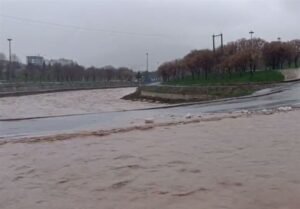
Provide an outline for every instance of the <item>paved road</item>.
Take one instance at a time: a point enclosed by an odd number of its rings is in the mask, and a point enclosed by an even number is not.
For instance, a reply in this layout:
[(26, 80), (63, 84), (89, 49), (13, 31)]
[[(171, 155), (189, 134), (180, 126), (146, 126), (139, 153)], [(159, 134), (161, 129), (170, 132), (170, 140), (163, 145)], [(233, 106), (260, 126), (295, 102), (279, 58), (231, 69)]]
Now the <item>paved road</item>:
[(243, 109), (254, 110), (284, 106), (300, 107), (300, 82), (295, 83), (288, 83), (276, 88), (263, 90), (254, 94), (252, 97), (245, 97), (233, 99), (232, 100), (212, 102), (204, 104), (196, 104), (184, 106), (142, 110), (138, 110), (122, 112), (111, 112), (72, 116), (46, 118), (16, 121), (0, 121), (0, 140), (4, 138), (9, 138), (13, 139), (24, 136), (33, 136), (46, 135), (54, 133), (66, 133), (83, 130), (106, 129), (128, 126), (134, 121), (141, 122), (146, 118), (153, 118), (157, 121), (166, 121), (171, 119), (170, 116), (182, 117), (188, 113), (194, 114), (231, 112)]

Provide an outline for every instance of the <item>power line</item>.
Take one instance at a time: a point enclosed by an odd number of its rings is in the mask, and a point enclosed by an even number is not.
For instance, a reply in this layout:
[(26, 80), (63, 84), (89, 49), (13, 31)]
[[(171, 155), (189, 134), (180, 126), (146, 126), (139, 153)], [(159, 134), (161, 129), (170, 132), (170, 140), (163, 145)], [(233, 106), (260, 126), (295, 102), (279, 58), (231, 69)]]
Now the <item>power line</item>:
[(120, 35), (135, 36), (139, 36), (157, 38), (169, 38), (165, 35), (161, 34), (148, 34), (133, 32), (123, 31), (113, 30), (109, 30), (92, 28), (84, 27), (75, 25), (63, 24), (45, 21), (38, 20), (27, 18), (20, 17), (7, 15), (3, 14), (0, 14), (0, 17), (9, 19), (22, 22), (29, 23), (39, 24), (52, 26), (57, 27), (68, 28), (72, 29), (89, 31), (96, 32), (108, 33), (113, 34)]

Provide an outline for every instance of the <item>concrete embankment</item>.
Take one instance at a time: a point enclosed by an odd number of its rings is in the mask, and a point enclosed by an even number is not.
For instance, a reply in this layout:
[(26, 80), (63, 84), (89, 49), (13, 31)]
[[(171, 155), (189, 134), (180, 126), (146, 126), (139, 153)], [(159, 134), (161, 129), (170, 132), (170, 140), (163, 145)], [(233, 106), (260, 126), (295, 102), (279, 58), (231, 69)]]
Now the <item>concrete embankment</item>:
[(296, 68), (292, 69), (286, 69), (279, 71), (284, 75), (285, 79), (286, 82), (300, 80), (300, 68)]
[(54, 92), (67, 91), (82, 90), (99, 89), (112, 88), (131, 87), (136, 87), (136, 83), (131, 82), (111, 81), (109, 82), (32, 82), (28, 83), (24, 82), (20, 83), (8, 83), (0, 84), (0, 97), (13, 96), (17, 96), (37, 94)]
[(124, 97), (124, 99), (128, 99), (135, 100), (143, 99), (159, 101), (170, 103), (186, 102), (193, 101), (205, 101), (224, 98), (242, 96), (250, 94), (256, 91), (274, 86), (276, 84), (241, 84), (239, 85), (213, 86), (166, 86), (168, 85), (160, 86), (143, 86), (138, 88), (136, 92), (130, 95)]

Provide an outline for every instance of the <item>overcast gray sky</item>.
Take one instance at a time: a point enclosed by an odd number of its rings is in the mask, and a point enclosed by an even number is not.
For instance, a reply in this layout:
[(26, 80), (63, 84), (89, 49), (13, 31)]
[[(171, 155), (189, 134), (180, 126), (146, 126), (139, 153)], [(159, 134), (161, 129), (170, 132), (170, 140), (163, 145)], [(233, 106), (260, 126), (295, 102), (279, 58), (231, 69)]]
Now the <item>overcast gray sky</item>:
[(278, 36), (285, 40), (300, 38), (300, 0), (295, 0), (0, 0), (0, 52), (8, 53), (7, 37), (13, 38), (13, 50), (24, 62), (27, 55), (41, 55), (47, 58), (70, 58), (86, 66), (101, 66), (108, 65), (132, 67), (136, 70), (145, 70), (146, 51), (150, 53), (150, 69), (156, 68), (159, 63), (181, 57), (193, 49), (206, 48), (211, 48), (211, 34), (223, 32), (226, 42), (249, 36), (249, 31), (254, 30), (255, 36), (270, 40), (276, 40)]

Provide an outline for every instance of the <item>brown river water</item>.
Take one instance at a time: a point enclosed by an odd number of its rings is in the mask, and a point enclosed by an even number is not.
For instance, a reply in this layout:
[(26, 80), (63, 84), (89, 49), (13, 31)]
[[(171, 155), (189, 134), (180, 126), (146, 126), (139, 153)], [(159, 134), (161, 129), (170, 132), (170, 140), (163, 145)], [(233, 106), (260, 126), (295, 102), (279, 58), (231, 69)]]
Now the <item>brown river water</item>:
[(124, 96), (134, 92), (137, 88), (119, 88), (115, 89), (103, 89), (93, 90), (75, 91), (51, 93), (35, 95), (15, 97), (8, 97), (0, 98), (0, 119), (14, 118), (40, 117), (75, 114), (96, 113), (112, 111), (117, 111), (137, 109), (142, 108), (162, 106), (161, 104), (150, 103), (137, 101), (134, 102), (120, 99)]
[(270, 115), (256, 115), (205, 122), (158, 127), (142, 130), (133, 130), (129, 132), (112, 134), (107, 136), (83, 136), (61, 141), (28, 142), (8, 143), (0, 146), (0, 209), (38, 209), (42, 208), (53, 209), (117, 209), (121, 208), (132, 209), (155, 209), (159, 208), (174, 209), (226, 209), (300, 209), (300, 136), (299, 131), (300, 111), (293, 111), (286, 113), (277, 113)]

